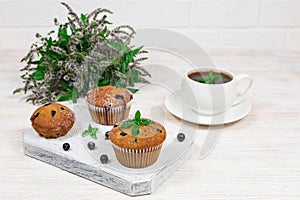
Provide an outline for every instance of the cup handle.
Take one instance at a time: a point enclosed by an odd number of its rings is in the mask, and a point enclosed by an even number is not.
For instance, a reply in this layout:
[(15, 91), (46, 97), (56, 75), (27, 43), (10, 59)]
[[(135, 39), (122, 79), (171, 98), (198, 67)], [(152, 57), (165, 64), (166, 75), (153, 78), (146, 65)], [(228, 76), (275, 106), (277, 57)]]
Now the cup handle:
[(237, 86), (239, 86), (241, 81), (246, 79), (249, 80), (248, 86), (247, 87), (244, 92), (240, 93), (238, 93), (237, 99), (235, 101), (233, 105), (240, 103), (240, 102), (246, 98), (253, 86), (253, 79), (247, 74), (240, 74), (236, 76)]

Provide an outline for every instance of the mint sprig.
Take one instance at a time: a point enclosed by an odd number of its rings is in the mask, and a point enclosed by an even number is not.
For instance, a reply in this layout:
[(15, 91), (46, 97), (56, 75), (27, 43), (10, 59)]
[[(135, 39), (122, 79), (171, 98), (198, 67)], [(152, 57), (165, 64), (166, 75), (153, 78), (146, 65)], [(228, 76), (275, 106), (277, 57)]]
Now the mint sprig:
[(213, 76), (213, 72), (214, 71), (210, 70), (207, 77), (206, 78), (204, 77), (200, 78), (198, 81), (202, 83), (209, 84), (216, 84), (216, 83), (218, 80), (223, 78), (224, 76), (222, 74), (215, 76)]
[(139, 126), (142, 125), (148, 125), (154, 123), (150, 120), (141, 118), (141, 114), (139, 110), (135, 112), (135, 118), (131, 120), (128, 120), (122, 123), (121, 128), (129, 128), (133, 126), (132, 131), (132, 135), (135, 136), (138, 134), (139, 134)]
[(87, 137), (85, 136), (90, 135), (90, 137), (96, 140), (97, 138), (96, 133), (97, 135), (98, 128), (93, 128), (89, 123), (88, 128), (88, 129), (83, 131), (82, 134), (83, 137)]

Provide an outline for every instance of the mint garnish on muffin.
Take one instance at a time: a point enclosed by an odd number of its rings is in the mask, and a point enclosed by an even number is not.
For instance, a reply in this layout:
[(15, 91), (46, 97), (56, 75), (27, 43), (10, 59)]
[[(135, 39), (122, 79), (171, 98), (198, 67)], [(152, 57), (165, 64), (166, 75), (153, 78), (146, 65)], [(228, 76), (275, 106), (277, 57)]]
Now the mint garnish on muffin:
[(138, 134), (139, 134), (139, 126), (142, 125), (148, 125), (154, 123), (151, 120), (147, 119), (145, 119), (141, 118), (141, 114), (139, 110), (135, 112), (135, 118), (131, 120), (128, 120), (122, 123), (121, 128), (129, 128), (133, 126), (132, 131), (132, 135), (135, 136)]

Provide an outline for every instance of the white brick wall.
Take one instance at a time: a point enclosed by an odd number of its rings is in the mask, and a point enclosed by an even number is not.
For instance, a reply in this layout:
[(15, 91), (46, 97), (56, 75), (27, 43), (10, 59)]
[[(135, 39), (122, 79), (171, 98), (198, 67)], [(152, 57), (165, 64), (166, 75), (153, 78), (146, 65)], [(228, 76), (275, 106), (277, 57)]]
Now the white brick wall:
[(258, 25), (259, 1), (255, 0), (244, 1), (240, 0), (230, 1), (192, 1), (192, 16), (195, 26), (200, 28), (203, 27), (215, 27), (219, 28), (226, 27), (235, 27), (239, 28), (250, 27), (254, 27)]
[(269, 1), (263, 2), (262, 6), (264, 13), (263, 20), (263, 24), (264, 26), (275, 27), (299, 27), (300, 25), (300, 2), (297, 0), (277, 0), (275, 1)]
[[(263, 50), (295, 50), (300, 51), (300, 0), (66, 0), (72, 7), (75, 11), (86, 13), (98, 7), (105, 7), (111, 9), (115, 13), (109, 18), (116, 24), (129, 24), (137, 28), (142, 27), (160, 27), (172, 29), (180, 32), (190, 37), (200, 44), (207, 50), (224, 49)], [(66, 11), (57, 0), (0, 0), (0, 50), (27, 49), (34, 40), (34, 33), (39, 32), (44, 33), (53, 28), (53, 18), (56, 17), (61, 20), (65, 20), (66, 15)]]

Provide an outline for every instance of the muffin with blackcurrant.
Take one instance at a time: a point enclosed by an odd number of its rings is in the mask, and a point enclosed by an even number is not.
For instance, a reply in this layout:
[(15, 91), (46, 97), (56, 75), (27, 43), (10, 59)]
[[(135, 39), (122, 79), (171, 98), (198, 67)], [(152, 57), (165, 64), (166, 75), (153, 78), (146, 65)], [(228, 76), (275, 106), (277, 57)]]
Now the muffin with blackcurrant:
[(145, 118), (141, 118), (141, 114), (139, 110), (135, 114), (135, 118), (133, 119), (122, 121), (119, 125), (115, 127), (110, 131), (109, 138), (111, 142), (116, 156), (118, 161), (123, 165), (127, 167), (134, 168), (142, 168), (147, 167), (155, 163), (159, 157), (160, 151), (164, 142), (166, 138), (166, 129), (159, 123), (149, 119)]
[(54, 104), (47, 104), (43, 106), (42, 106), (35, 110), (30, 119), (32, 124), (32, 126), (38, 134), (46, 138), (57, 138), (66, 135), (73, 126), (75, 122), (75, 116), (74, 112), (67, 107), (61, 104), (57, 103), (52, 103)]
[(133, 95), (127, 90), (123, 88), (117, 88), (113, 86), (102, 86), (92, 89), (87, 95), (86, 101), (87, 103), (89, 112), (93, 120), (97, 123), (103, 125), (113, 125), (127, 118), (129, 114), (131, 106)]

